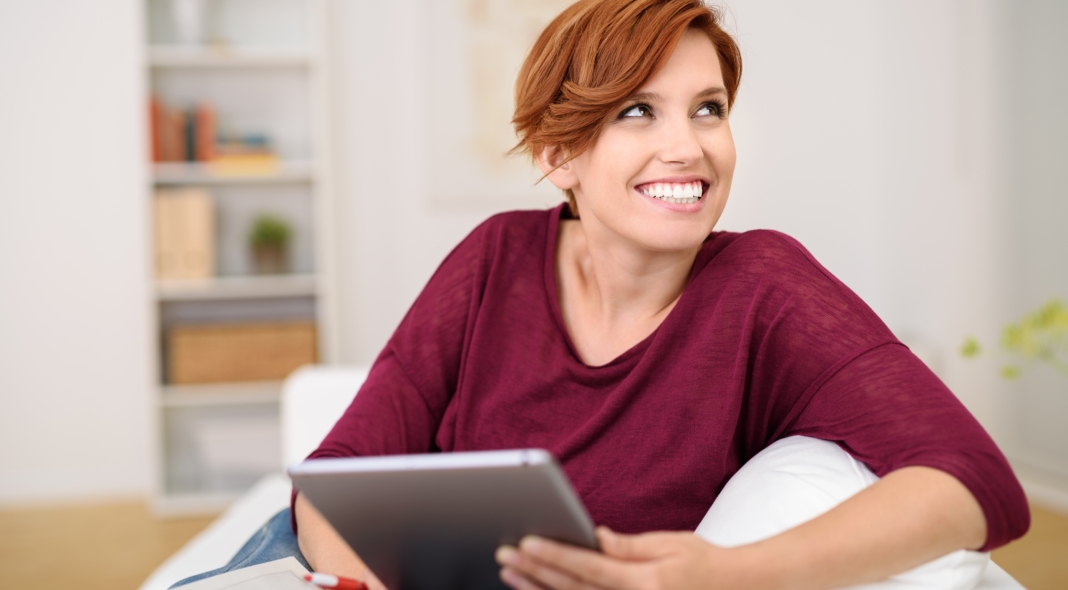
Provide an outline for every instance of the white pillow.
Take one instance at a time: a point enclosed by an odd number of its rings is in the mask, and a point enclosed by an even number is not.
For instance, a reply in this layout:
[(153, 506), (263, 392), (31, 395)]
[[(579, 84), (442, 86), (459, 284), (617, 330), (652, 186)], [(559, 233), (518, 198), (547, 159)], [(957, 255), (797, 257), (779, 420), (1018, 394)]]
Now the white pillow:
[[(777, 441), (748, 461), (728, 482), (694, 533), (714, 544), (729, 547), (755, 542), (775, 535), (818, 516), (877, 481), (878, 477), (835, 444), (827, 441), (797, 436)], [(933, 589), (972, 590), (978, 586), (989, 561), (989, 553), (959, 550), (881, 582), (849, 587), (853, 590), (900, 590)]]

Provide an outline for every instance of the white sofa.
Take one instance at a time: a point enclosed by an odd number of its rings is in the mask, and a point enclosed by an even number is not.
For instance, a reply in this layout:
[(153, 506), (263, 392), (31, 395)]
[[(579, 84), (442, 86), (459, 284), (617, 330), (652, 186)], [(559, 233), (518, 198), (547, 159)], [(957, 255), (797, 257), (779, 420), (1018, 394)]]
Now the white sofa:
[[(290, 482), (281, 470), (276, 474), (265, 477), (208, 527), (154, 571), (142, 585), (140, 590), (164, 590), (180, 579), (223, 566), (256, 530), (278, 511), (289, 505)], [(286, 381), (283, 388), (281, 409), (282, 433), (282, 466), (300, 462), (315, 448), (347, 406), (368, 373), (364, 368), (306, 367), (295, 372)], [(991, 561), (981, 573), (980, 590), (1018, 590), (1024, 588)], [(699, 528), (698, 533), (715, 540), (738, 536), (729, 531), (722, 530), (722, 526), (732, 526), (725, 510), (720, 531), (712, 531), (716, 523), (709, 522), (715, 515), (713, 509)], [(895, 588), (917, 588), (906, 576)], [(741, 489), (744, 485), (736, 475), (738, 482), (732, 481), (738, 496), (747, 495)], [(958, 587), (947, 582), (945, 588)]]

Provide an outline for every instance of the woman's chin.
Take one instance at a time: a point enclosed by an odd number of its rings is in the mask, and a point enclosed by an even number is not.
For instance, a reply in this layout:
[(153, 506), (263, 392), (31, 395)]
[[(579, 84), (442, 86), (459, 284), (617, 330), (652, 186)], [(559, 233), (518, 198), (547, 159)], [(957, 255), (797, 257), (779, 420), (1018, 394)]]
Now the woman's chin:
[(657, 253), (670, 253), (691, 254), (700, 248), (711, 232), (710, 228), (706, 229), (705, 224), (685, 224), (692, 227), (679, 227), (680, 224), (673, 224), (673, 226), (660, 228), (647, 226), (643, 228), (639, 235), (635, 235), (632, 239), (646, 249)]

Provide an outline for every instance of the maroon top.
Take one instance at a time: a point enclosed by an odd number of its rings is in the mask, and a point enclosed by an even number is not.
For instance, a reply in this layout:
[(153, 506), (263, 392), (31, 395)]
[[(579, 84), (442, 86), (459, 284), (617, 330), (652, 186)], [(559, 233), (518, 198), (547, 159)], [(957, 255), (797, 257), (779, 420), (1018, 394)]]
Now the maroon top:
[(353, 402), (311, 458), (543, 447), (558, 459), (595, 522), (627, 534), (655, 530), (694, 530), (729, 478), (751, 457), (781, 437), (803, 435), (836, 442), (880, 476), (911, 464), (933, 467), (955, 476), (975, 495), (988, 521), (987, 551), (1022, 535), (1029, 527), (1029, 512), (1021, 487), (994, 442), (945, 385), (895, 337), (876, 315), (793, 239), (775, 231), (713, 232), (697, 255), (687, 288), (656, 331), (606, 365), (591, 367), (581, 362), (565, 329), (557, 299), (553, 252), (563, 206), (547, 211), (519, 211), (496, 215), (475, 229), (442, 263), (377, 359)]

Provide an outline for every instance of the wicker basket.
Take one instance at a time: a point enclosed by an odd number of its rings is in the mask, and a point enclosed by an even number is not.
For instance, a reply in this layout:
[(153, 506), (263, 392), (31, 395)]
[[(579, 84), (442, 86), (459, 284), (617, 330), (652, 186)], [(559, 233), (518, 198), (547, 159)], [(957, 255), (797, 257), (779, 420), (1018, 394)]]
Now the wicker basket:
[(173, 326), (167, 333), (167, 357), (168, 381), (175, 384), (282, 379), (299, 366), (317, 362), (316, 331), (314, 322), (287, 322)]

